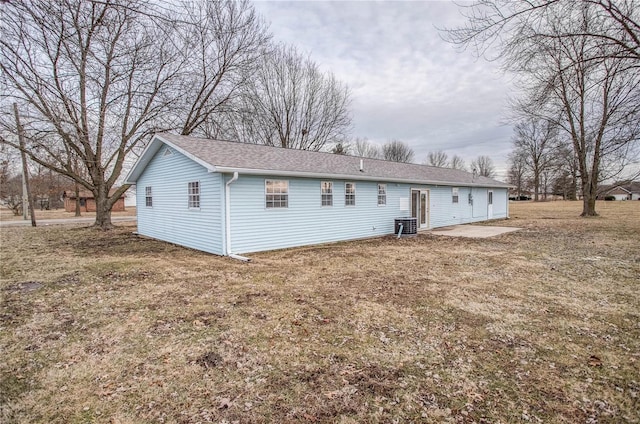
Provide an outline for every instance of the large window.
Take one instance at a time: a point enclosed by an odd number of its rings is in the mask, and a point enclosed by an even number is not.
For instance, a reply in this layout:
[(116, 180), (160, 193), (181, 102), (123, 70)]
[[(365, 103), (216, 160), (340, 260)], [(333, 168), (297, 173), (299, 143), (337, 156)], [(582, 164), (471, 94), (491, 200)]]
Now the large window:
[(387, 201), (386, 190), (386, 184), (378, 184), (378, 198), (377, 202), (378, 206), (381, 206), (386, 205)]
[(151, 186), (147, 186), (146, 188), (145, 186), (145, 205), (148, 207), (152, 207), (152, 188)]
[(355, 183), (350, 182), (346, 182), (345, 185), (345, 206), (355, 206), (355, 202), (356, 190)]
[(452, 203), (459, 203), (459, 188), (455, 187), (452, 187)]
[(266, 208), (288, 208), (288, 180), (265, 180), (265, 202)]
[(323, 181), (321, 183), (321, 206), (333, 206), (333, 182)]
[(199, 182), (188, 182), (188, 208), (200, 208), (200, 189)]

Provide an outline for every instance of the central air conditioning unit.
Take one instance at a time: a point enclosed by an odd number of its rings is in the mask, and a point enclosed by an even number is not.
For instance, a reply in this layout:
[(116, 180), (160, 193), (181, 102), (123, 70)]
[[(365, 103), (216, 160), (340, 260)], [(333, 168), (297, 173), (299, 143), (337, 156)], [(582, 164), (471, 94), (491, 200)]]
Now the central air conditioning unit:
[(395, 219), (395, 229), (394, 233), (400, 236), (413, 236), (417, 235), (417, 218), (413, 217), (403, 217)]

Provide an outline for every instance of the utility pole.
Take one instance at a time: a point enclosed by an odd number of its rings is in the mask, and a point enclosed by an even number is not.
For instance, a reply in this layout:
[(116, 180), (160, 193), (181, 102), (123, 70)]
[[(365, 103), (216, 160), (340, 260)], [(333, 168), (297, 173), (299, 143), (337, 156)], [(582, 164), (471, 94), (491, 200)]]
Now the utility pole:
[(23, 219), (27, 220), (27, 209), (31, 216), (31, 225), (36, 228), (36, 221), (34, 212), (33, 201), (30, 191), (28, 175), (27, 162), (25, 150), (23, 129), (20, 122), (17, 103), (13, 103), (14, 113), (17, 127), (22, 163), (23, 207)]

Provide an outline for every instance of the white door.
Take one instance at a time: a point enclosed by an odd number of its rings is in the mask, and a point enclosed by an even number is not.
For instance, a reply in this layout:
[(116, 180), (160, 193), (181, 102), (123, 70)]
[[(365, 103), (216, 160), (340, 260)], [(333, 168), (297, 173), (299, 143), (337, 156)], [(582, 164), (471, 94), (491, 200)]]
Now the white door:
[(418, 228), (428, 228), (428, 222), (429, 212), (428, 208), (429, 202), (429, 191), (425, 190), (411, 189), (411, 216), (418, 219)]
[(487, 219), (492, 219), (493, 215), (493, 206), (492, 208), (493, 200), (493, 191), (489, 190), (488, 193), (488, 197), (487, 195), (488, 200)]

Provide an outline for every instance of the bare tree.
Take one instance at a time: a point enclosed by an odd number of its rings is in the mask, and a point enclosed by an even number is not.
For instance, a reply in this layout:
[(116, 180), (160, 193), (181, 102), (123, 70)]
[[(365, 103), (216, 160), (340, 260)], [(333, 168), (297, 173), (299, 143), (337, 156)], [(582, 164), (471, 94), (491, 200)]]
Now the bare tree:
[[(263, 24), (255, 17), (252, 7), (247, 2), (190, 2), (189, 14), (167, 9), (150, 0), (61, 0), (55, 1), (36, 0), (28, 2), (11, 2), (4, 5), (0, 17), (3, 33), (0, 43), (1, 110), (4, 118), (10, 102), (17, 101), (25, 114), (23, 123), (27, 140), (26, 152), (33, 161), (69, 178), (94, 194), (97, 208), (95, 226), (104, 229), (111, 228), (111, 208), (128, 187), (123, 185), (114, 190), (123, 170), (125, 158), (149, 140), (152, 133), (165, 130), (178, 130), (186, 134), (216, 126), (217, 115), (237, 92), (237, 88), (247, 77), (245, 67), (258, 56), (267, 37)], [(18, 149), (16, 130), (7, 119), (2, 119), (3, 130), (0, 141)]]
[[(547, 121), (559, 128), (567, 137), (577, 161), (583, 199), (582, 216), (596, 216), (597, 187), (600, 182), (620, 175), (638, 156), (638, 143), (640, 136), (640, 73), (625, 60), (618, 59), (615, 53), (607, 51), (609, 47), (593, 44), (589, 37), (556, 38), (529, 47), (530, 63), (544, 63), (544, 67), (528, 66), (529, 84), (526, 97), (521, 100), (521, 109), (530, 116)], [(560, 34), (568, 27), (575, 26), (587, 33), (599, 24), (588, 7), (584, 7), (568, 22), (566, 16), (549, 16), (548, 27)]]
[(525, 165), (530, 172), (533, 181), (534, 201), (540, 200), (541, 178), (544, 174), (548, 175), (551, 170), (557, 168), (557, 157), (556, 152), (558, 141), (557, 137), (558, 129), (553, 124), (546, 120), (526, 119), (516, 124), (514, 130), (515, 134), (513, 140), (515, 155), (519, 160), (523, 160)]
[[(520, 50), (522, 40), (527, 38), (532, 42), (560, 37), (570, 42), (587, 39), (590, 44), (600, 46), (615, 53), (616, 58), (636, 61), (640, 60), (640, 3), (636, 0), (584, 0), (577, 4), (574, 0), (538, 0), (522, 1), (500, 0), (479, 0), (472, 3), (460, 3), (461, 12), (467, 17), (467, 25), (459, 28), (447, 29), (442, 33), (446, 40), (465, 48), (471, 46), (480, 54), (497, 54), (508, 60), (512, 50)], [(558, 31), (545, 25), (549, 15), (562, 16), (569, 19), (579, 8), (590, 9), (593, 20), (600, 23), (597, 27), (579, 29), (568, 25)], [(500, 51), (489, 53), (488, 49), (497, 45)], [(535, 32), (529, 31), (534, 26)]]
[(338, 142), (332, 147), (331, 151), (332, 153), (342, 155), (349, 155), (350, 153), (350, 145), (344, 142)]
[(355, 156), (369, 158), (380, 158), (381, 154), (380, 150), (377, 145), (370, 142), (365, 138), (356, 138), (351, 145), (352, 147), (352, 152)]
[(526, 185), (526, 181), (527, 171), (526, 160), (522, 152), (515, 150), (509, 154), (508, 184), (515, 186), (518, 201)]
[(490, 46), (498, 46), (497, 54), (504, 62), (506, 68), (519, 74), (524, 95), (518, 108), (534, 119), (545, 120), (560, 129), (562, 138), (568, 139), (577, 163), (583, 201), (582, 216), (596, 216), (595, 204), (598, 181), (618, 175), (636, 158), (640, 131), (639, 77), (640, 5), (637, 0), (615, 1), (588, 0), (578, 3), (567, 0), (536, 0), (529, 2), (510, 2), (499, 0), (486, 0), (475, 3), (468, 8), (469, 23), (467, 27), (449, 31), (446, 35), (448, 39), (463, 46), (475, 46), (480, 53), (485, 53)]
[(564, 200), (577, 200), (579, 166), (578, 161), (574, 153), (572, 144), (568, 142), (562, 142), (556, 150), (557, 154), (556, 161), (559, 167), (558, 174), (554, 186), (554, 191), (562, 195)]
[(23, 210), (23, 200), (22, 179), (22, 175), (20, 174), (12, 177), (9, 177), (5, 180), (0, 188), (0, 200), (6, 207), (10, 209), (15, 216), (21, 215)]
[(438, 167), (449, 167), (448, 155), (443, 151), (437, 151), (433, 152), (429, 152), (425, 161), (423, 164)]
[(492, 178), (495, 176), (495, 168), (493, 164), (493, 160), (488, 156), (480, 155), (475, 160), (471, 162), (471, 167), (474, 173), (477, 173), (477, 175)]
[(466, 167), (465, 162), (461, 157), (457, 155), (453, 155), (450, 162), (450, 168), (455, 169), (462, 170), (466, 170)]
[(414, 151), (405, 143), (399, 140), (391, 140), (382, 145), (382, 156), (385, 160), (389, 161), (411, 163), (414, 157)]
[(322, 72), (316, 63), (297, 52), (295, 48), (280, 45), (264, 56), (257, 73), (246, 87), (233, 128), (233, 137), (242, 141), (297, 149), (319, 151), (327, 145), (342, 140), (350, 127), (351, 121), (348, 109), (350, 99), (348, 87), (337, 81), (333, 74)]
[(268, 31), (268, 27), (258, 15), (248, 0), (232, 1), (182, 1), (179, 8), (182, 18), (178, 23), (179, 42), (183, 56), (178, 91), (184, 94), (175, 99), (173, 103), (179, 132), (184, 135), (196, 133), (211, 138), (220, 138), (226, 129), (220, 124), (225, 121), (231, 103), (241, 95), (241, 89), (255, 74), (263, 55), (268, 53), (268, 43), (271, 37)]

